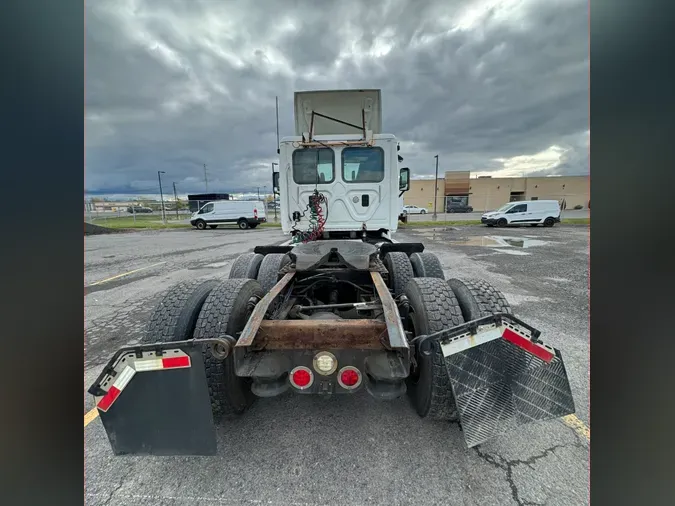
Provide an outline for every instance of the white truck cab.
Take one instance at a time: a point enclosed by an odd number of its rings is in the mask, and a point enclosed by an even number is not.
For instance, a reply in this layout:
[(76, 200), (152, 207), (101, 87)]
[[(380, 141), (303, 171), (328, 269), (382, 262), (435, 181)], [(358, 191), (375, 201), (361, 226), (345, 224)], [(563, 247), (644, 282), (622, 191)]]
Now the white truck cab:
[[(409, 188), (409, 169), (399, 169), (398, 144), (394, 135), (381, 132), (380, 90), (330, 90), (332, 91), (295, 92), (295, 114), (296, 136), (281, 138), (279, 172), (275, 173), (274, 186), (279, 191), (282, 229), (285, 235), (320, 227), (320, 235), (325, 238), (353, 237), (375, 234), (387, 235), (396, 231), (400, 212), (400, 195)], [(310, 195), (321, 195), (319, 208), (309, 209)]]
[(489, 226), (525, 225), (536, 226), (540, 224), (544, 226), (551, 227), (556, 223), (560, 223), (560, 208), (559, 203), (555, 200), (532, 200), (530, 201), (521, 201), (511, 202), (502, 206), (497, 210), (488, 212), (482, 215), (481, 222)]

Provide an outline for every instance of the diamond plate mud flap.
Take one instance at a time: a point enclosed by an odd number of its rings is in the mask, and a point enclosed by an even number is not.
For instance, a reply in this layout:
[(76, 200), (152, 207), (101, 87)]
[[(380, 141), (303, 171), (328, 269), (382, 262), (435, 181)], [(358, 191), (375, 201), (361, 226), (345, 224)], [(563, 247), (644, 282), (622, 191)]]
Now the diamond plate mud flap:
[(503, 320), (499, 323), (480, 326), (456, 336), (439, 340), (450, 380), (467, 446), (472, 447), (482, 443), (489, 439), (529, 422), (557, 418), (573, 413), (575, 407), (565, 367), (559, 350), (532, 341), (531, 333), (521, 325)]
[(177, 346), (166, 343), (152, 351), (137, 350), (123, 349), (115, 355), (96, 382), (89, 390), (94, 396), (99, 414), (114, 453), (118, 455), (212, 455), (216, 453), (216, 443), (215, 432), (201, 346)]

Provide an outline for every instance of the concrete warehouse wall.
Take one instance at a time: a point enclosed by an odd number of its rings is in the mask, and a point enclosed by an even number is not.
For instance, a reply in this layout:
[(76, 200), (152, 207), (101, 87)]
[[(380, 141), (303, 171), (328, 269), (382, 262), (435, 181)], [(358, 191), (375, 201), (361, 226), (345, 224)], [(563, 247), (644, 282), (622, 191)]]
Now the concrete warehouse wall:
[[(404, 194), (404, 205), (415, 205), (427, 209), (428, 212), (433, 212), (434, 188), (434, 179), (429, 180), (412, 180), (409, 191)], [(445, 182), (444, 178), (438, 178), (437, 199), (437, 212), (444, 212), (444, 206), (445, 198), (444, 194)]]
[[(447, 173), (452, 175), (452, 182), (439, 178), (437, 207), (440, 213), (444, 208), (445, 195), (456, 195), (469, 194), (469, 204), (478, 212), (497, 208), (511, 201), (512, 197), (521, 200), (530, 200), (534, 198), (541, 200), (566, 200), (566, 209), (573, 209), (575, 205), (580, 205), (587, 210), (590, 197), (590, 176), (582, 176), (495, 178), (467, 178), (465, 187), (469, 190), (465, 192), (460, 191), (462, 184), (458, 180), (458, 173)], [(404, 193), (404, 204), (421, 206), (432, 212), (433, 208), (434, 180), (411, 180), (411, 191)], [(454, 193), (444, 194), (448, 186), (450, 190), (457, 189)], [(517, 191), (517, 195), (512, 194)]]

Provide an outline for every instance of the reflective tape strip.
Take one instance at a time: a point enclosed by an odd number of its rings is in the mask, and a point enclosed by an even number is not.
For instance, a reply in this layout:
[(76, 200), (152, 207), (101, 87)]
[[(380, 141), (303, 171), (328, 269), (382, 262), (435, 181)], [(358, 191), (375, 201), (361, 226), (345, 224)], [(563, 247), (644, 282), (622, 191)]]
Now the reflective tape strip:
[[(110, 408), (133, 377), (136, 372), (142, 372), (191, 367), (190, 356), (179, 350), (173, 350), (176, 355), (165, 357), (157, 357), (135, 360), (133, 358), (133, 354), (125, 356), (125, 360), (130, 360), (131, 364), (126, 366), (98, 402), (96, 407), (104, 413)], [(112, 377), (108, 375), (107, 380), (102, 383), (106, 384)]]
[(533, 342), (529, 339), (515, 332), (509, 328), (505, 328), (502, 337), (506, 340), (517, 346), (518, 346), (548, 363), (553, 359), (554, 353), (542, 345)]
[(186, 355), (181, 356), (177, 356), (161, 358), (157, 358), (138, 360), (135, 361), (134, 366), (137, 372), (142, 372), (166, 369), (181, 368), (191, 367), (190, 357)]
[(101, 399), (97, 405), (97, 408), (104, 412), (108, 410), (119, 396), (122, 391), (133, 377), (136, 371), (133, 367), (127, 366), (122, 372), (111, 386), (106, 394)]
[(441, 344), (442, 354), (446, 357), (462, 352), (474, 347), (502, 337), (502, 327), (493, 327), (483, 331), (479, 331), (475, 334), (465, 334), (454, 338), (448, 342)]
[(163, 368), (162, 359), (160, 358), (154, 358), (152, 359), (136, 360), (134, 363), (134, 367), (137, 372), (151, 371), (155, 370), (159, 370)]
[(97, 405), (97, 408), (105, 413), (108, 410), (120, 394), (120, 390), (113, 386), (111, 386), (105, 396), (101, 399)]
[(186, 355), (182, 356), (168, 357), (162, 359), (163, 368), (167, 369), (172, 368), (184, 368), (191, 367), (190, 357)]
[(113, 386), (117, 388), (121, 391), (125, 388), (134, 375), (136, 371), (131, 367), (127, 366), (122, 372), (113, 384)]

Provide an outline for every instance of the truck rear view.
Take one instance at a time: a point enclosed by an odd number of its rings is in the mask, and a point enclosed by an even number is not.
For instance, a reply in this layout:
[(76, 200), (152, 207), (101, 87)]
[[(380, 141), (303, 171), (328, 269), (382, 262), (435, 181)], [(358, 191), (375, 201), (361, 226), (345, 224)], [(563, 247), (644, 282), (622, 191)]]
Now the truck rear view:
[(200, 455), (216, 453), (215, 425), (243, 413), (257, 399), (290, 392), (301, 395), (351, 395), (363, 392), (382, 401), (407, 396), (419, 417), (460, 422), (468, 446), (474, 446), (525, 423), (563, 416), (574, 412), (574, 402), (560, 351), (544, 344), (539, 331), (516, 316), (502, 294), (484, 280), (446, 279), (442, 264), (422, 243), (397, 243), (390, 238), (397, 226), (401, 195), (409, 185), (409, 171), (399, 168), (395, 136), (381, 133), (380, 90), (296, 93), (296, 136), (284, 138), (280, 149), (280, 170), (274, 184), (280, 190), (283, 231), (293, 237), (290, 245), (260, 246), (236, 259), (226, 280), (196, 280), (168, 289), (149, 321), (145, 343), (119, 349), (89, 391), (94, 397), (115, 454)]

